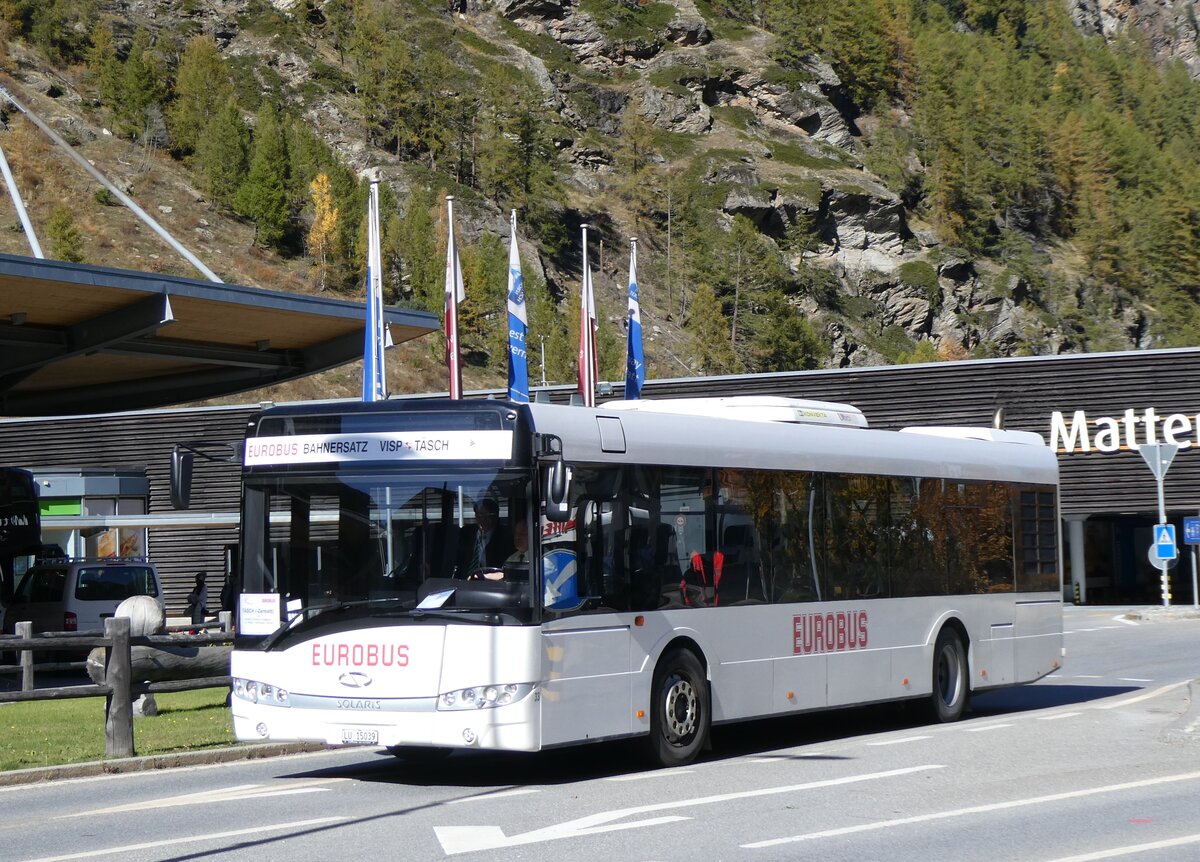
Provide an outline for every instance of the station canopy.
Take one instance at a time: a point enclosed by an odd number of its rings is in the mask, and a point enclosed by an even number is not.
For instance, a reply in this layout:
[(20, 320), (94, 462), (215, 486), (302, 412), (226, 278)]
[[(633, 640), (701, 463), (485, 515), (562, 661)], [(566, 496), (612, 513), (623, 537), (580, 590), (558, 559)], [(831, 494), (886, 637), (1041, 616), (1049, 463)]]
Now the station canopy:
[[(0, 254), (0, 416), (42, 416), (146, 409), (229, 395), (299, 378), (362, 358), (366, 312), (363, 303), (146, 273)], [(436, 314), (388, 307), (383, 311), (395, 345), (440, 328)]]

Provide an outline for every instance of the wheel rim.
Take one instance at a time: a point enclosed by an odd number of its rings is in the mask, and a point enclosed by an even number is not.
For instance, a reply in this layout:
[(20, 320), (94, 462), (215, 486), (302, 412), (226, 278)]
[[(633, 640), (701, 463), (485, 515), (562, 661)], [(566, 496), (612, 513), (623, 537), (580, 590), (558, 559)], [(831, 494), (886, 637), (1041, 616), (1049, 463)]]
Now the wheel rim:
[(961, 664), (959, 655), (952, 645), (948, 644), (940, 651), (938, 665), (938, 687), (939, 695), (943, 704), (948, 707), (953, 707), (958, 701), (961, 691)]
[(698, 700), (694, 686), (684, 677), (674, 677), (670, 682), (666, 692), (664, 713), (666, 737), (669, 742), (675, 745), (682, 744), (686, 738), (695, 732), (698, 713)]

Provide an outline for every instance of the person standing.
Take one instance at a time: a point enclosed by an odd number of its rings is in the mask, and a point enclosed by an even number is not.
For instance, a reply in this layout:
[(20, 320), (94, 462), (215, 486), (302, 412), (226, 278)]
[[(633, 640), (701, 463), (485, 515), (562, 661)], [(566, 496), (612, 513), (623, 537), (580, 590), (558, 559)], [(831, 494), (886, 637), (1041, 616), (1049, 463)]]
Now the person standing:
[(192, 624), (199, 624), (204, 622), (207, 614), (207, 599), (208, 599), (206, 582), (207, 574), (204, 570), (195, 574), (195, 585), (187, 597), (187, 607), (186, 612)]

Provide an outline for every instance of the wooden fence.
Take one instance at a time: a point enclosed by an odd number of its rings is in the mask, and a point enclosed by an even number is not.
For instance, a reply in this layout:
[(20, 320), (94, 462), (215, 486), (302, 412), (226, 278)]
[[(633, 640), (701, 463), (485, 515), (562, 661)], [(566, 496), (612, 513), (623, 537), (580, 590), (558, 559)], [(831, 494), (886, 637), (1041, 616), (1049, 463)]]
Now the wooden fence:
[[(0, 703), (104, 696), (106, 700), (105, 736), (107, 757), (129, 757), (135, 754), (133, 734), (133, 703), (140, 695), (230, 686), (232, 680), (228, 675), (164, 680), (155, 682), (135, 682), (131, 650), (133, 646), (164, 647), (193, 647), (233, 644), (229, 612), (223, 612), (218, 623), (172, 627), (172, 630), (195, 631), (220, 627), (218, 633), (188, 634), (182, 637), (169, 635), (131, 636), (129, 618), (105, 618), (103, 632), (52, 633), (32, 634), (30, 622), (16, 623), (16, 635), (0, 636), (0, 654), (16, 650), (21, 657), (18, 666), (0, 666), (0, 672), (21, 673), (21, 691), (0, 692)], [(105, 653), (103, 683), (36, 689), (34, 682), (35, 670), (85, 670), (84, 662), (34, 664), (34, 652), (77, 651), (103, 646)]]

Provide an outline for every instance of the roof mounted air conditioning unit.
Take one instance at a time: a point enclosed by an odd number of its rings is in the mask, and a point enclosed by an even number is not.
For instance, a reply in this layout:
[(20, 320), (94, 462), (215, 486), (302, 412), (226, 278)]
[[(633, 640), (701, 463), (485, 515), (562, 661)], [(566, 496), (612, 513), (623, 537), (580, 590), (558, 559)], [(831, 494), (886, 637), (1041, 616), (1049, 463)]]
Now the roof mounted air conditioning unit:
[(635, 411), (759, 421), (861, 428), (869, 427), (866, 418), (858, 408), (846, 404), (773, 396), (732, 396), (724, 397), (649, 399), (605, 402), (600, 408), (607, 410)]

